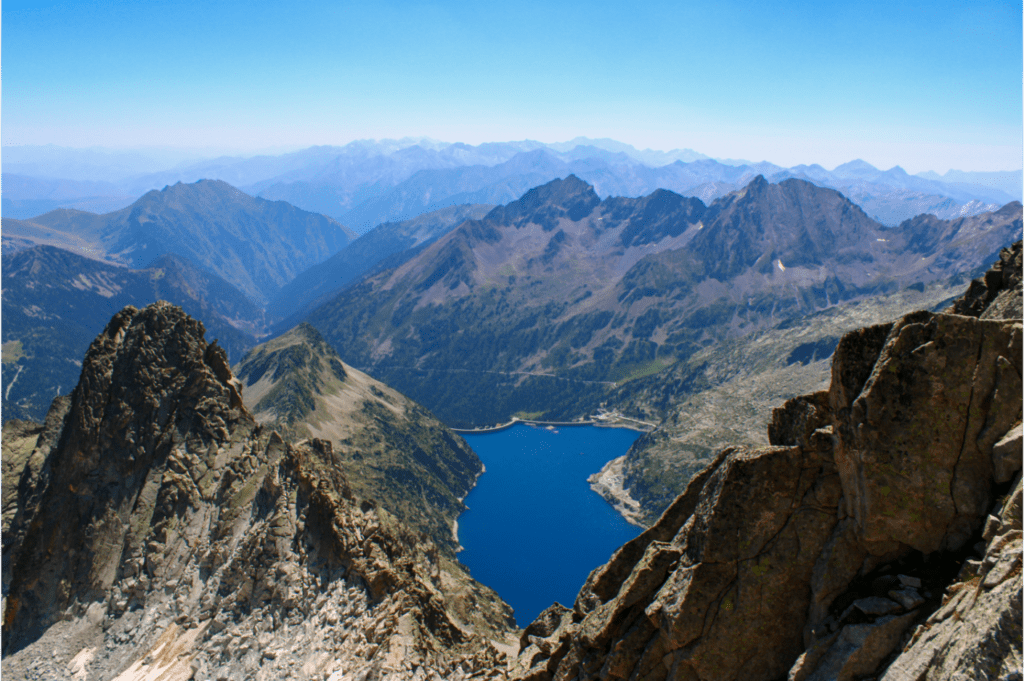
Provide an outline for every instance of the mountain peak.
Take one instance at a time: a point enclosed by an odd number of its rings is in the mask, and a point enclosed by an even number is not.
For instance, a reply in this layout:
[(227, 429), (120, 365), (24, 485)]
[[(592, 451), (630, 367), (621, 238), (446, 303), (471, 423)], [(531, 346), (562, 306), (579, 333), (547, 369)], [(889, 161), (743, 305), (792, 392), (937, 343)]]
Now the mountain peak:
[(747, 190), (762, 191), (768, 187), (769, 183), (762, 174), (759, 174), (751, 180), (747, 186)]
[(293, 335), (307, 342), (318, 344), (326, 344), (323, 338), (318, 330), (307, 322), (302, 322), (284, 336)]
[(542, 225), (545, 231), (553, 230), (559, 217), (567, 217), (571, 220), (577, 221), (587, 216), (601, 202), (592, 185), (571, 174), (563, 179), (556, 179), (530, 190), (518, 200), (494, 209), (485, 218), (494, 222), (511, 223), (519, 227), (531, 222)]
[(833, 173), (840, 176), (857, 175), (879, 172), (877, 168), (861, 159), (856, 159), (836, 167), (833, 171)]

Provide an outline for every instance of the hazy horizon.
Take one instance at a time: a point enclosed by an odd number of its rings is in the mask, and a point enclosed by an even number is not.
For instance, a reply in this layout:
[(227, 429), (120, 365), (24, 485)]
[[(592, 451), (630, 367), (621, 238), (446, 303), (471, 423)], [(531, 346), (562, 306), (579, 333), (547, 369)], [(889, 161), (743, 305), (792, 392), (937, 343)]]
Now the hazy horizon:
[[(211, 161), (221, 158), (249, 159), (264, 156), (269, 157), (280, 156), (320, 147), (342, 148), (351, 144), (364, 143), (408, 142), (407, 146), (421, 144), (424, 140), (441, 147), (467, 143), (461, 140), (451, 141), (409, 136), (404, 138), (354, 139), (346, 143), (291, 145), (256, 149), (201, 147), (178, 147), (166, 145), (144, 145), (120, 147), (99, 145), (78, 147), (50, 143), (46, 144), (20, 145), (2, 144), (4, 150), (43, 149), (66, 150), (74, 152), (91, 152), (112, 157), (138, 155), (156, 161), (162, 158), (167, 159), (168, 166), (159, 165), (159, 170), (170, 169), (175, 166), (186, 166), (196, 162)], [(787, 167), (769, 158), (733, 158), (715, 157), (702, 153), (700, 149), (658, 148), (642, 148), (633, 146), (637, 152), (665, 153), (692, 151), (717, 162), (733, 164), (747, 163), (754, 164), (767, 162), (782, 167)], [(904, 165), (897, 163), (891, 166), (874, 166), (880, 170), (885, 171), (899, 167), (911, 174), (935, 172), (943, 176), (946, 172), (1013, 172), (1024, 169), (1024, 158), (1016, 167), (990, 168), (973, 171), (966, 171), (962, 168), (952, 167), (941, 171), (925, 168), (912, 172)], [(574, 140), (552, 141), (548, 142), (530, 139), (514, 140), (489, 140), (481, 143), (511, 144), (535, 142), (550, 146), (566, 145)], [(812, 161), (805, 165), (820, 165), (830, 172), (843, 165), (857, 161), (871, 162), (857, 156), (830, 165)]]
[(793, 0), (768, 6), (735, 1), (706, 6), (654, 2), (638, 7), (606, 2), (495, 6), (468, 2), (384, 2), (371, 7), (346, 7), (316, 0), (295, 5), (177, 2), (134, 4), (117, 1), (11, 2), (2, 6), (4, 81), (4, 147), (51, 144), (77, 148), (177, 147), (248, 155), (260, 150), (343, 144), (362, 139), (421, 137), (471, 144), (530, 139), (552, 144), (580, 136), (618, 140), (641, 150), (691, 149), (709, 157), (766, 160), (783, 167), (816, 163), (828, 168), (859, 158), (883, 170), (898, 165), (909, 172), (1017, 170), (1023, 165), (1020, 5), (1002, 1), (970, 4), (912, 2), (820, 4)]

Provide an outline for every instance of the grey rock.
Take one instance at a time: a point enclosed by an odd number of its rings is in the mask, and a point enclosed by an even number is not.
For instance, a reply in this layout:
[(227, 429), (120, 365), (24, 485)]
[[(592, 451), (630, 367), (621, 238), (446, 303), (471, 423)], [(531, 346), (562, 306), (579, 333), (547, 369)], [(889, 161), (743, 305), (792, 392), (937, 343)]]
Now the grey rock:
[(907, 587), (903, 589), (895, 590), (889, 592), (889, 597), (898, 603), (907, 610), (912, 610), (925, 603), (925, 599), (919, 594), (917, 590), (911, 587)]
[(1012, 427), (994, 446), (992, 451), (993, 475), (995, 482), (1002, 483), (1010, 481), (1015, 473), (1021, 469), (1022, 463), (1022, 443), (1024, 436), (1021, 422)]
[(857, 599), (850, 607), (870, 616), (875, 616), (888, 615), (901, 609), (899, 604), (886, 598), (872, 596), (872, 597)]
[(997, 516), (989, 515), (985, 522), (982, 534), (983, 540), (988, 543), (999, 531), (1002, 525), (1001, 521)]
[(923, 585), (920, 579), (916, 577), (901, 574), (897, 576), (899, 580), (905, 587), (919, 588)]
[(899, 616), (887, 616), (868, 624), (847, 625), (843, 628), (835, 641), (821, 658), (813, 672), (805, 677), (806, 681), (851, 681), (860, 676), (876, 672), (880, 663), (896, 648), (904, 632), (917, 616), (913, 612)]

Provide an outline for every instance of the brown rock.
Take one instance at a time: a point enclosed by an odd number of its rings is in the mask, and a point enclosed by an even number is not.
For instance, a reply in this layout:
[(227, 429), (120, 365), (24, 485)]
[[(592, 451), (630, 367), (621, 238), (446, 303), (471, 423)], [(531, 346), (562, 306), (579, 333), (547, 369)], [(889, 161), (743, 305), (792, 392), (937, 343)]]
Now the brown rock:
[(1021, 470), (1024, 438), (1024, 431), (1020, 422), (1013, 427), (993, 446), (992, 452), (993, 470), (993, 478), (996, 483), (1002, 483), (1009, 482), (1017, 471)]
[[(895, 541), (926, 553), (959, 548), (984, 520), (991, 500), (992, 447), (1019, 415), (1021, 325), (922, 312), (909, 315), (894, 326), (863, 389), (848, 408), (840, 405), (836, 463), (842, 478), (847, 507), (856, 520), (865, 545), (891, 546)], [(833, 382), (831, 400), (834, 410), (853, 394)], [(845, 374), (837, 357), (832, 374)], [(870, 548), (877, 555), (891, 549)]]
[(821, 627), (828, 616), (829, 609), (836, 597), (843, 593), (859, 571), (867, 551), (858, 541), (856, 523), (852, 518), (846, 518), (838, 524), (822, 550), (815, 564), (810, 585), (812, 594), (804, 635), (805, 645), (810, 646), (813, 641), (826, 633)]
[(782, 407), (773, 410), (772, 422), (768, 427), (769, 443), (776, 446), (799, 446), (813, 449), (817, 441), (812, 442), (816, 431), (823, 428), (831, 428), (833, 419), (829, 403), (829, 391), (822, 391), (811, 395), (797, 397), (787, 401)]
[(973, 280), (967, 292), (948, 309), (949, 313), (985, 319), (1007, 319), (1020, 320), (1022, 316), (1022, 249), (1022, 242), (1018, 241), (1010, 247), (1001, 250), (999, 259), (982, 278)]
[(998, 512), (1005, 530), (988, 542), (984, 560), (978, 565), (979, 573), (965, 582), (950, 586), (947, 602), (916, 631), (912, 640), (881, 677), (881, 681), (952, 681), (962, 679), (1008, 679), (1020, 677), (1022, 662), (1022, 634), (1021, 521), (1020, 511), (1022, 491), (1019, 475), (1015, 489)]

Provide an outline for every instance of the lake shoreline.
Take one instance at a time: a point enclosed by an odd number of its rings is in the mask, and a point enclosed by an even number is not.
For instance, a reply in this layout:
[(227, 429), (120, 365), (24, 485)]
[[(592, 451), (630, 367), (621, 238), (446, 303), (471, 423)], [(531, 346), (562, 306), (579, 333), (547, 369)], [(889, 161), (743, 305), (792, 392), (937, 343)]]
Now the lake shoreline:
[[(642, 512), (638, 503), (623, 486), (624, 479), (622, 471), (627, 455), (623, 455), (609, 461), (597, 472), (590, 475), (587, 479), (592, 491), (599, 495), (620, 515), (630, 524), (644, 529), (648, 527), (641, 522)], [(627, 417), (617, 412), (603, 412), (588, 420), (565, 422), (526, 420), (514, 417), (506, 423), (469, 429), (449, 428), (454, 432), (461, 434), (483, 434), (501, 432), (519, 424), (553, 430), (558, 427), (594, 426), (604, 428), (621, 428), (646, 433), (656, 429), (657, 425)], [(453, 537), (457, 546), (456, 553), (464, 550), (458, 539), (458, 520), (453, 521)], [(474, 481), (473, 488), (477, 483), (482, 471)]]
[(658, 426), (654, 424), (624, 416), (617, 413), (612, 413), (587, 420), (563, 422), (557, 421), (542, 421), (523, 419), (512, 417), (510, 421), (492, 426), (484, 426), (470, 429), (448, 428), (454, 432), (461, 434), (480, 434), (498, 432), (505, 430), (517, 424), (521, 424), (533, 427), (553, 428), (587, 426), (621, 428), (644, 432), (649, 432)]
[(474, 482), (462, 497), (457, 497), (458, 501), (462, 504), (463, 509), (452, 523), (452, 536), (456, 546), (455, 553), (463, 552), (464, 548), (459, 541), (458, 532), (458, 517), (468, 509), (464, 502), (465, 499), (478, 483), (481, 477), (486, 471), (486, 466), (481, 461), (481, 468), (474, 478)]
[(626, 428), (597, 429), (597, 424), (581, 422), (552, 422), (535, 425), (516, 420), (525, 427), (465, 433), (466, 440), (486, 466), (488, 475), (482, 476), (464, 503), (469, 509), (457, 519), (458, 544), (463, 547), (457, 560), (470, 568), (473, 578), (493, 589), (514, 608), (516, 621), (524, 627), (553, 602), (572, 602), (586, 577), (624, 543), (636, 537), (643, 528), (627, 521), (605, 498), (596, 495), (586, 479), (610, 460), (626, 452), (642, 433)]
[(648, 527), (640, 522), (641, 512), (640, 503), (629, 494), (629, 490), (624, 488), (624, 476), (623, 471), (627, 455), (622, 455), (607, 462), (600, 471), (589, 476), (587, 480), (592, 490), (603, 498), (630, 524), (646, 529)]

